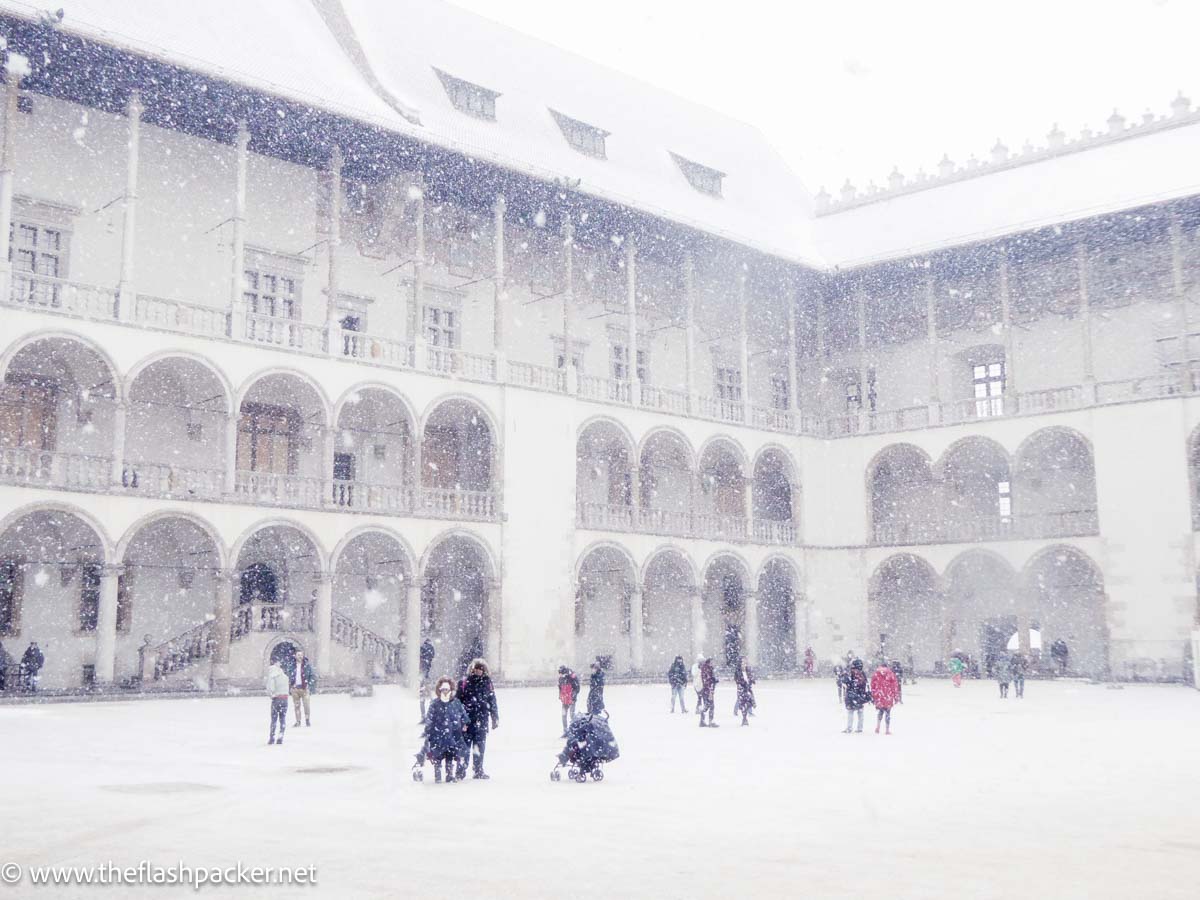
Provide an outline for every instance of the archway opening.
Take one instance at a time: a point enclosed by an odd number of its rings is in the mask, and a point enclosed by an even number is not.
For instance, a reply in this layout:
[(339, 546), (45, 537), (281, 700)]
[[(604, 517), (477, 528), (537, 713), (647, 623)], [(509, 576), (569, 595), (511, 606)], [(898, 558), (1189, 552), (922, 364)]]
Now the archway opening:
[(936, 574), (927, 562), (915, 556), (903, 555), (886, 560), (876, 571), (872, 581), (870, 598), (872, 650), (878, 649), (887, 660), (899, 659), (910, 671), (929, 673), (939, 668), (945, 653), (943, 629), (944, 605)]
[[(435, 666), (442, 675), (457, 677), (465, 673), (471, 659), (491, 654), (489, 611), (490, 567), (484, 554), (474, 541), (457, 535), (444, 539), (430, 554), (423, 577), (422, 596), (422, 637), (428, 635), (436, 650)], [(490, 658), (489, 662), (494, 670), (498, 661)]]
[(692, 596), (695, 589), (690, 565), (678, 551), (668, 550), (658, 553), (646, 566), (643, 585), (644, 641), (644, 665), (648, 671), (665, 671), (677, 654), (689, 659), (701, 651), (693, 633)]
[(398, 512), (412, 509), (415, 453), (412, 424), (405, 405), (394, 393), (378, 388), (365, 388), (353, 392), (343, 403), (338, 415), (333, 460), (333, 501), (337, 506)]
[(234, 612), (233, 637), (237, 639), (253, 631), (306, 633), (314, 631), (315, 605), (321, 570), (319, 552), (305, 533), (296, 527), (287, 525), (271, 525), (258, 530), (244, 542), (236, 562), (238, 581), (238, 606)]
[(787, 561), (779, 559), (769, 561), (760, 576), (758, 585), (759, 621), (759, 666), (763, 671), (772, 672), (792, 671), (797, 667), (796, 601), (798, 593), (798, 577), (794, 567)]
[(580, 566), (575, 606), (576, 662), (583, 670), (588, 662), (599, 657), (609, 661), (614, 671), (628, 671), (632, 668), (631, 647), (631, 596), (636, 580), (633, 567), (626, 554), (611, 547), (598, 547), (590, 552)]
[(706, 631), (703, 652), (729, 667), (735, 667), (745, 651), (745, 625), (747, 581), (744, 569), (737, 561), (721, 556), (708, 565), (705, 575), (702, 603)]

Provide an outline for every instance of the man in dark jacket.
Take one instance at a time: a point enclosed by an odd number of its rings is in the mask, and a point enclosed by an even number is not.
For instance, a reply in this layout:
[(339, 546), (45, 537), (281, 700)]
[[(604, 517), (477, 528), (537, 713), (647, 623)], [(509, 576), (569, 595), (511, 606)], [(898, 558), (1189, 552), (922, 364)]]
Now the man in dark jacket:
[(44, 655), (38, 646), (36, 642), (31, 642), (23, 655), (21, 662), (22, 670), (30, 691), (37, 691), (40, 671), (45, 661)]
[(568, 667), (564, 665), (558, 668), (558, 686), (560, 703), (562, 707), (562, 716), (563, 732), (562, 737), (566, 738), (569, 725), (576, 717), (576, 706), (581, 687), (580, 678)]
[[(851, 663), (850, 667), (841, 677), (841, 683), (843, 690), (844, 703), (847, 710), (847, 725), (843, 733), (849, 733), (853, 730), (860, 734), (863, 729), (863, 707), (870, 699), (869, 686), (864, 670), (862, 660), (856, 658)], [(857, 713), (857, 729), (852, 729), (854, 717)]]
[(589, 682), (589, 694), (587, 699), (586, 710), (589, 715), (596, 715), (605, 709), (604, 698), (605, 675), (598, 659), (591, 664), (591, 674)]
[[(719, 727), (713, 720), (715, 713), (715, 687), (719, 680), (716, 675), (714, 662), (710, 656), (700, 664), (701, 684), (701, 690), (700, 727)], [(706, 712), (708, 719), (707, 725), (705, 721)]]
[(297, 650), (292, 659), (284, 658), (281, 665), (288, 677), (290, 693), (293, 705), (296, 727), (301, 726), (301, 707), (303, 707), (306, 728), (311, 725), (310, 712), (310, 694), (315, 692), (316, 677), (311, 663), (301, 650)]
[[(466, 736), (468, 748), (473, 748), (473, 778), (478, 779), (489, 779), (483, 768), (484, 757), (489, 727), (498, 729), (499, 723), (497, 701), (486, 661), (476, 657), (469, 665), (466, 675), (459, 684), (457, 696), (464, 706), (467, 717), (467, 727)], [(465, 778), (467, 765), (465, 752), (458, 763), (458, 778)]]
[(675, 712), (676, 699), (678, 699), (681, 712), (686, 714), (687, 710), (684, 700), (684, 691), (688, 678), (688, 672), (682, 656), (677, 655), (667, 673), (668, 682), (671, 688), (671, 713)]

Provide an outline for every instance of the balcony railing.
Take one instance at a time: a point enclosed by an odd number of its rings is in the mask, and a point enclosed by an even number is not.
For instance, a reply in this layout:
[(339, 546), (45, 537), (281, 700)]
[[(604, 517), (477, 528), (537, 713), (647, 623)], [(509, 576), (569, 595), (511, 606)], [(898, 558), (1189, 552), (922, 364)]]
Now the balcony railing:
[(693, 535), (694, 531), (691, 511), (638, 507), (635, 514), (638, 531), (666, 535), (688, 537)]
[(740, 401), (701, 396), (697, 398), (700, 417), (719, 421), (740, 423), (745, 421), (745, 413), (744, 404)]
[(1034, 414), (1053, 411), (1075, 409), (1081, 405), (1082, 397), (1082, 392), (1079, 386), (1071, 386), (1020, 393), (1015, 395), (1016, 401), (1016, 409), (1019, 414)]
[(209, 337), (228, 337), (229, 319), (227, 310), (170, 299), (138, 294), (135, 301), (133, 318), (136, 323), (154, 328)]
[(25, 272), (13, 272), (9, 301), (16, 306), (92, 319), (114, 319), (116, 315), (116, 293), (114, 289), (78, 283), (52, 277)]
[(253, 632), (283, 632), (292, 633), (313, 631), (315, 618), (313, 600), (306, 603), (258, 603), (241, 605), (235, 609), (231, 632), (231, 637), (235, 640)]
[(906, 430), (929, 426), (929, 409), (926, 405), (890, 410), (871, 412), (868, 419), (872, 432)]
[(559, 369), (519, 362), (508, 362), (508, 377), (509, 383), (522, 387), (557, 392), (566, 392), (566, 371)]
[(325, 352), (325, 331), (323, 327), (304, 323), (293, 319), (247, 312), (245, 319), (245, 339), (253, 343), (262, 344), (312, 354), (320, 354)]
[(631, 387), (629, 382), (609, 380), (595, 376), (579, 375), (579, 396), (585, 399), (612, 403), (629, 404), (631, 400)]
[(716, 540), (743, 541), (747, 540), (749, 536), (748, 521), (743, 517), (732, 516), (713, 513), (692, 513), (692, 533), (701, 538)]
[(987, 516), (966, 520), (931, 520), (927, 521), (875, 522), (872, 544), (889, 546), (900, 545), (979, 542), (986, 541), (1072, 537), (1096, 535), (1099, 531), (1097, 511), (1093, 509), (1027, 514), (1007, 517)]
[(0, 479), (9, 484), (29, 485), (79, 490), (92, 490), (107, 489), (110, 485), (112, 464), (110, 458), (53, 451), (41, 451), (18, 448), (2, 448), (0, 452)]
[(238, 470), (235, 476), (235, 493), (249, 498), (249, 502), (260, 504), (307, 508), (320, 508), (325, 494), (322, 479), (305, 476)]
[(410, 514), (414, 508), (414, 492), (412, 487), (403, 485), (340, 480), (333, 480), (331, 484), (331, 503), (336, 507), (349, 510), (378, 512), (388, 514)]
[(751, 425), (757, 428), (784, 433), (793, 433), (795, 429), (795, 417), (791, 410), (784, 410), (772, 407), (752, 406), (751, 413)]
[(456, 349), (427, 345), (426, 350), (426, 367), (429, 371), (446, 375), (452, 375), (476, 381), (495, 381), (495, 357), (469, 353)]
[(122, 485), (132, 490), (162, 497), (188, 499), (219, 499), (224, 491), (224, 473), (221, 469), (178, 466), (171, 464), (126, 461), (123, 468)]
[(701, 539), (788, 545), (798, 543), (797, 530), (792, 522), (757, 520), (752, 523), (742, 517), (653, 508), (636, 508), (629, 505), (611, 504), (588, 501), (578, 501), (576, 518), (578, 527), (624, 532), (660, 534)]
[(626, 505), (617, 505), (584, 501), (578, 501), (577, 506), (577, 524), (583, 527), (605, 530), (634, 531), (634, 507)]
[(412, 368), (413, 352), (413, 345), (404, 342), (360, 333), (343, 329), (340, 334), (342, 356), (357, 360), (397, 368), (407, 369)]
[(792, 521), (776, 521), (760, 519), (754, 519), (752, 526), (752, 533), (754, 542), (758, 543), (784, 545), (793, 545), (797, 543), (798, 532)]
[(421, 490), (421, 513), (432, 517), (484, 521), (494, 521), (498, 518), (499, 502), (497, 496), (494, 492), (435, 488), (426, 487)]
[(644, 407), (677, 415), (688, 415), (690, 411), (690, 403), (688, 394), (683, 391), (668, 389), (642, 383), (640, 389), (641, 403)]

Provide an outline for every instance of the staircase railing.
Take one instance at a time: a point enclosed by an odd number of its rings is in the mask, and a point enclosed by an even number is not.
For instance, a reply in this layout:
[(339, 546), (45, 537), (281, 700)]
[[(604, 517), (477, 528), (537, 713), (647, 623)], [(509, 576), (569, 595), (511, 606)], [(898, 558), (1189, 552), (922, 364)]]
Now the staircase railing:
[(355, 622), (343, 614), (335, 610), (332, 616), (332, 641), (359, 652), (372, 660), (381, 664), (387, 674), (397, 674), (401, 671), (402, 648), (398, 643), (390, 641), (373, 631)]

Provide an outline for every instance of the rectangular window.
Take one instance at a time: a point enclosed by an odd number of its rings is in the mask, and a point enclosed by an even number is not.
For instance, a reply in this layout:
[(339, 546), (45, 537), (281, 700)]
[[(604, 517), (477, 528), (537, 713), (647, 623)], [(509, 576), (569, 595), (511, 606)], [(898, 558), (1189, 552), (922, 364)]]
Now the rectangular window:
[(438, 306), (426, 305), (423, 309), (423, 326), (426, 341), (430, 346), (456, 350), (459, 346), (460, 335), (458, 314), (456, 310)]
[(725, 173), (672, 153), (672, 157), (690, 185), (698, 191), (717, 197), (722, 196), (722, 186)]
[(291, 320), (298, 319), (299, 284), (295, 277), (260, 268), (245, 270), (245, 288), (243, 296), (247, 311), (252, 314)]
[(474, 117), (489, 120), (496, 120), (496, 100), (500, 95), (499, 93), (456, 77), (435, 69), (453, 106), (460, 111)]
[(998, 499), (998, 511), (1002, 521), (1007, 522), (1011, 521), (1012, 510), (1011, 485), (1009, 481), (1001, 481), (997, 483)]
[(771, 393), (771, 405), (773, 409), (780, 410), (786, 410), (790, 408), (790, 392), (788, 382), (788, 378), (786, 374), (771, 375), (770, 385)]
[(86, 564), (81, 567), (80, 580), (79, 631), (92, 632), (97, 629), (101, 589), (101, 569), (99, 565), (91, 564)]
[(742, 398), (742, 374), (740, 368), (731, 366), (717, 365), (715, 372), (715, 387), (717, 399), (736, 402), (740, 402)]
[(574, 149), (581, 153), (602, 159), (606, 158), (605, 140), (609, 132), (551, 110), (553, 116), (569, 145)]
[(60, 286), (53, 279), (65, 278), (65, 237), (61, 229), (31, 223), (13, 222), (10, 228), (10, 244), (9, 257), (13, 270), (13, 300), (38, 306), (55, 308), (61, 305)]
[[(626, 382), (630, 380), (628, 347), (623, 344), (612, 344), (611, 349), (611, 366), (612, 380)], [(640, 383), (648, 384), (648, 352), (640, 348), (637, 352), (637, 376)]]
[(299, 420), (295, 411), (272, 406), (244, 403), (239, 421), (237, 455), (237, 466), (239, 470), (279, 474), (295, 474), (298, 466), (298, 442)]
[(20, 379), (10, 375), (0, 387), (0, 447), (39, 451), (55, 450), (56, 441), (56, 392), (52, 386), (35, 379)]
[(0, 636), (14, 636), (20, 633), (21, 591), (22, 586), (20, 566), (14, 561), (2, 561), (0, 565)]
[(1002, 415), (1004, 411), (1003, 404), (1003, 396), (1005, 381), (1005, 362), (992, 362), (973, 366), (973, 385), (975, 405), (975, 413), (977, 417), (989, 417)]
[[(581, 352), (577, 350), (571, 353), (571, 363), (576, 372), (581, 374), (583, 371), (583, 356)], [(559, 348), (556, 352), (556, 368), (560, 370), (564, 369), (566, 365), (566, 356), (563, 349)]]
[[(846, 389), (846, 411), (851, 414), (863, 410), (863, 401), (861, 387), (861, 379), (858, 373), (853, 373), (848, 379)], [(876, 411), (877, 394), (876, 387), (876, 373), (874, 368), (869, 368), (867, 374), (868, 378), (867, 391), (867, 410), (871, 412)]]

